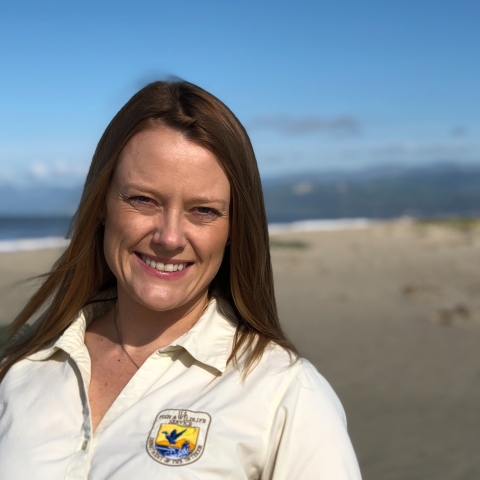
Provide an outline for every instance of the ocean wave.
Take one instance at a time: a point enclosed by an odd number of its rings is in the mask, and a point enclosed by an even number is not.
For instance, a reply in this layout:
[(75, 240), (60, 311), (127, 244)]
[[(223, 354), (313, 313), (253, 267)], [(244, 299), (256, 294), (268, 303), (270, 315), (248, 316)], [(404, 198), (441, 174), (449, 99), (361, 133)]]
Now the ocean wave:
[(314, 220), (306, 220), (287, 223), (273, 223), (268, 226), (270, 234), (274, 234), (296, 232), (333, 231), (337, 230), (360, 229), (367, 228), (378, 221), (365, 218), (355, 218), (353, 219)]
[(63, 248), (67, 247), (71, 241), (62, 237), (44, 237), (42, 238), (16, 239), (14, 240), (0, 240), (0, 253), (6, 253), (24, 251), (31, 251), (48, 249)]

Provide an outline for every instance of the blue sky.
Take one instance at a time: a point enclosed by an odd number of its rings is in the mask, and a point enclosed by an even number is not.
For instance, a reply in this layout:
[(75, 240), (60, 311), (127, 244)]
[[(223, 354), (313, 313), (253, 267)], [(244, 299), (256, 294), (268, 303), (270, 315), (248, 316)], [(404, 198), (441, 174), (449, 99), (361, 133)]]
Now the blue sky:
[(143, 1), (18, 2), (0, 6), (0, 182), (82, 183), (97, 141), (111, 118), (127, 99), (148, 81), (175, 74), (212, 92), (227, 104), (247, 127), (256, 151), (261, 173), (265, 176), (308, 170), (356, 169), (371, 165), (452, 161), (480, 163), (480, 1), (297, 1)]

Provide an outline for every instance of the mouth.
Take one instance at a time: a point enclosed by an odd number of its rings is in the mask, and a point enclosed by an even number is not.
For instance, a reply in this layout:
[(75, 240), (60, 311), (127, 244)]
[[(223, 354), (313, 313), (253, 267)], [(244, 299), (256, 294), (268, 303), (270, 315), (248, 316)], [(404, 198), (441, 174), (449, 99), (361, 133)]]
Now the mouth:
[(135, 252), (135, 253), (145, 264), (158, 271), (169, 272), (174, 272), (181, 271), (187, 268), (193, 264), (193, 262), (181, 262), (172, 260), (163, 262), (158, 260), (155, 260), (145, 255)]

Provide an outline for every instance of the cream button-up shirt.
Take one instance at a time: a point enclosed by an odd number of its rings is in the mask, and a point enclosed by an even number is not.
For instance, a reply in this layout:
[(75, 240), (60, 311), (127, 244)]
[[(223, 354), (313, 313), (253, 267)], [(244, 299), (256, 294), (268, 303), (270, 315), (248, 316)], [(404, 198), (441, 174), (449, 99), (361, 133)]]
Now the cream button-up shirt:
[(337, 397), (327, 382), (308, 361), (301, 359), (293, 363), (287, 353), (277, 345), (267, 349), (260, 362), (243, 382), (241, 375), (241, 362), (237, 367), (227, 364), (235, 331), (235, 323), (227, 305), (213, 299), (204, 314), (192, 329), (168, 346), (151, 355), (119, 395), (93, 433), (87, 394), (90, 380), (90, 356), (83, 341), (89, 314), (86, 308), (54, 344), (15, 364), (0, 385), (0, 480), (21, 480), (34, 478), (39, 480), (172, 479), (270, 479), (274, 480), (323, 479), (327, 480), (360, 479), (358, 464), (347, 433), (344, 412)]

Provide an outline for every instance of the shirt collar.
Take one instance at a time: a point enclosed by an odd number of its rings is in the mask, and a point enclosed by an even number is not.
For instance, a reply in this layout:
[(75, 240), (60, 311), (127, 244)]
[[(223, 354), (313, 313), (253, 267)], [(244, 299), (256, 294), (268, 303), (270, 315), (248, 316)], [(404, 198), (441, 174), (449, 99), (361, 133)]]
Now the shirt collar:
[[(231, 306), (225, 301), (221, 299), (212, 298), (203, 314), (190, 330), (175, 340), (169, 345), (159, 350), (159, 353), (173, 347), (182, 347), (194, 358), (200, 362), (214, 368), (220, 372), (225, 370), (230, 355), (237, 322)], [(61, 336), (27, 358), (36, 361), (46, 360), (60, 349), (71, 355), (80, 348), (84, 348), (84, 339), (87, 326), (92, 320), (112, 307), (111, 302), (100, 302), (86, 307), (81, 311)]]
[(225, 300), (212, 298), (204, 313), (191, 329), (176, 340), (172, 342), (170, 346), (181, 346), (193, 357), (198, 361), (214, 368), (221, 372), (224, 372), (229, 358), (236, 329), (237, 321), (230, 305)]
[(40, 350), (28, 356), (28, 359), (37, 361), (46, 360), (59, 350), (62, 350), (71, 355), (80, 348), (84, 348), (84, 340), (86, 329), (90, 322), (113, 307), (111, 301), (102, 301), (88, 305), (81, 310), (64, 332), (63, 334), (46, 345)]

